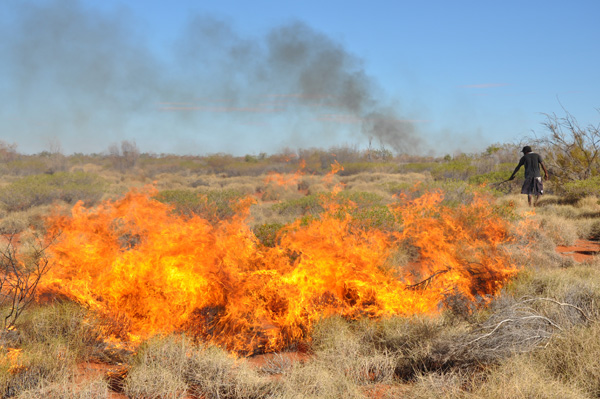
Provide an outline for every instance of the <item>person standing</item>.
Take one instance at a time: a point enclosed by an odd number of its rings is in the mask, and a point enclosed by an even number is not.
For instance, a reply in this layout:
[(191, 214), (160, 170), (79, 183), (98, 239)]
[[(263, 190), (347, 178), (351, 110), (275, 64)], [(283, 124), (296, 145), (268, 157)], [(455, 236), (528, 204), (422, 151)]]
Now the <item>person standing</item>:
[(544, 172), (544, 180), (548, 180), (548, 173), (541, 156), (537, 153), (533, 153), (530, 146), (526, 146), (521, 150), (524, 154), (521, 158), (517, 166), (508, 180), (513, 180), (516, 174), (523, 165), (525, 169), (525, 180), (522, 187), (521, 194), (527, 194), (529, 206), (536, 206), (540, 196), (543, 195), (543, 186), (540, 168), (540, 165)]

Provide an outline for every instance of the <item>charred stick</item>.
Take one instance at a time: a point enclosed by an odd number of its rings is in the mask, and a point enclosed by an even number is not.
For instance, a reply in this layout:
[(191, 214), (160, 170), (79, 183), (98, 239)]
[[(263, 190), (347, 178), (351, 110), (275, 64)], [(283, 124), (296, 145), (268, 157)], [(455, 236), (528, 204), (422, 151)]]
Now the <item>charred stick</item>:
[(427, 285), (437, 276), (441, 274), (443, 274), (449, 271), (450, 271), (450, 269), (446, 269), (437, 272), (425, 279), (420, 282), (411, 285), (407, 285), (405, 289), (411, 289), (426, 288)]

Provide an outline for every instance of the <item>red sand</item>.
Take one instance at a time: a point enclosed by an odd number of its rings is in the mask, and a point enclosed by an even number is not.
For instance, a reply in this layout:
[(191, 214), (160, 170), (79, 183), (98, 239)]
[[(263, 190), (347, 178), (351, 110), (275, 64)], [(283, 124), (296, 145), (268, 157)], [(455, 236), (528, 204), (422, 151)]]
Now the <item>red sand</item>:
[(579, 239), (571, 246), (557, 246), (556, 251), (560, 254), (564, 256), (568, 256), (572, 257), (575, 261), (580, 262), (590, 262), (594, 257), (600, 253), (600, 241), (596, 240), (587, 240)]

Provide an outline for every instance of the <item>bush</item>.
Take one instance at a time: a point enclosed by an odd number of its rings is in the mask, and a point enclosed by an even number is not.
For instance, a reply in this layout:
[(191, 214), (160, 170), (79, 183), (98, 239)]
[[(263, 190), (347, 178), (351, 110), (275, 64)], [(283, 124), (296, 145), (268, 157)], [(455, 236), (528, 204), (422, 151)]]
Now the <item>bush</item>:
[(24, 391), (17, 395), (15, 399), (105, 399), (109, 398), (108, 383), (102, 378), (91, 379), (79, 383), (68, 379), (61, 381), (51, 383), (38, 388)]
[(272, 385), (270, 381), (261, 375), (245, 361), (238, 361), (229, 354), (219, 348), (212, 346), (208, 346), (195, 351), (190, 358), (187, 375), (187, 381), (196, 397), (203, 397), (209, 399), (257, 399), (266, 397), (272, 389)]
[(533, 357), (540, 366), (544, 367), (557, 379), (566, 384), (575, 385), (592, 397), (600, 397), (600, 367), (598, 367), (598, 359), (600, 355), (600, 342), (597, 337), (600, 332), (600, 324), (595, 323), (587, 327), (581, 326), (566, 331), (552, 340), (546, 348), (535, 353)]
[(600, 197), (600, 176), (596, 176), (587, 179), (571, 181), (567, 182), (562, 185), (562, 192), (568, 201), (574, 202), (588, 196), (595, 196)]
[(177, 213), (187, 216), (197, 215), (212, 222), (216, 222), (233, 217), (236, 213), (235, 204), (240, 200), (246, 196), (236, 190), (224, 189), (222, 190), (212, 190), (203, 193), (191, 190), (167, 190), (159, 192), (154, 198), (160, 202), (172, 205)]
[(34, 307), (24, 314), (16, 325), (20, 338), (25, 342), (47, 345), (58, 342), (65, 347), (80, 361), (89, 360), (97, 356), (99, 349), (103, 347), (101, 333), (95, 324), (90, 318), (87, 311), (76, 304), (68, 302), (58, 302), (51, 305)]
[(12, 351), (7, 353), (3, 348), (0, 353), (0, 396), (5, 397), (9, 397), (29, 389), (39, 389), (49, 382), (64, 379), (75, 366), (75, 356), (63, 345), (59, 343), (46, 344), (34, 343), (29, 343), (19, 350)]
[(526, 355), (512, 357), (502, 364), (489, 370), (482, 381), (478, 385), (472, 384), (470, 389), (473, 389), (472, 396), (464, 396), (473, 398), (492, 399), (500, 398), (523, 399), (535, 398), (544, 399), (583, 399), (589, 397), (572, 384), (566, 383), (557, 378), (547, 371), (544, 367), (533, 361), (531, 357)]
[(101, 199), (104, 193), (106, 183), (103, 179), (96, 175), (83, 172), (61, 172), (51, 175), (46, 174), (27, 176), (8, 185), (0, 190), (0, 202), (7, 211), (21, 211), (36, 206), (52, 203), (59, 200), (72, 204), (78, 201), (83, 201), (86, 206), (91, 206)]
[(279, 232), (284, 225), (280, 223), (267, 223), (259, 225), (253, 227), (253, 231), (255, 235), (261, 244), (268, 247), (274, 247), (278, 244), (277, 240), (277, 236)]
[(260, 375), (243, 360), (239, 361), (223, 350), (213, 346), (197, 346), (184, 336), (156, 337), (144, 343), (132, 360), (131, 368), (125, 381), (125, 393), (134, 398), (181, 398), (191, 393), (195, 397), (227, 399), (243, 399), (264, 398), (271, 388), (271, 383)]
[(348, 176), (357, 174), (365, 172), (378, 173), (396, 173), (399, 171), (399, 167), (396, 163), (386, 162), (354, 162), (350, 163), (343, 163), (344, 169), (337, 173), (341, 176)]
[(317, 215), (324, 211), (324, 208), (322, 204), (323, 198), (329, 196), (326, 194), (312, 194), (299, 198), (290, 200), (273, 205), (272, 209), (281, 215), (295, 216), (312, 215)]
[(474, 175), (477, 171), (476, 166), (472, 165), (470, 157), (460, 157), (450, 161), (439, 163), (431, 170), (431, 172), (435, 180), (449, 179), (454, 179), (465, 180)]

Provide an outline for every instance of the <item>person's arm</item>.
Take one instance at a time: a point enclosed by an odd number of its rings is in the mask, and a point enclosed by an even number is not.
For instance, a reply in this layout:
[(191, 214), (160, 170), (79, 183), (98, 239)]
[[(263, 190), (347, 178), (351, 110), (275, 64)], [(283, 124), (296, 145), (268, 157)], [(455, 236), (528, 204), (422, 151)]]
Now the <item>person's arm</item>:
[(540, 166), (541, 164), (543, 171), (544, 169), (545, 177), (544, 175), (544, 180), (548, 180), (548, 172), (543, 162), (540, 162)]
[(514, 170), (512, 174), (509, 178), (508, 180), (512, 180), (514, 179), (516, 174), (523, 164), (523, 159), (521, 159), (519, 163)]

